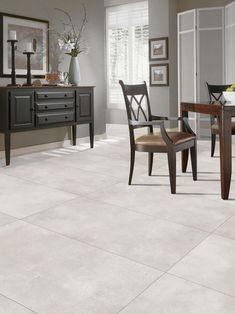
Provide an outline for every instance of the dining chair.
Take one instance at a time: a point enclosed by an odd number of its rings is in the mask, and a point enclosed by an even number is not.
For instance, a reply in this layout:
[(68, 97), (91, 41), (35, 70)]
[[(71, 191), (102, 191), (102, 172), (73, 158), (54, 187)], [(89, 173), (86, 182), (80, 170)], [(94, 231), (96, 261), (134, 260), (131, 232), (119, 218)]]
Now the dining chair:
[[(209, 82), (206, 82), (208, 90), (209, 98), (210, 103), (221, 102), (222, 104), (222, 99), (223, 91), (224, 91), (232, 85), (212, 85), (207, 83)], [(218, 118), (215, 116), (210, 116), (211, 139), (211, 157), (213, 157), (214, 156), (216, 140), (216, 137), (219, 133), (219, 129)], [(232, 122), (231, 131), (231, 132), (234, 136), (235, 132), (235, 122)]]
[[(176, 154), (177, 152), (190, 149), (191, 161), (192, 166), (193, 180), (197, 180), (197, 151), (196, 147), (197, 143), (196, 136), (188, 124), (187, 119), (182, 117), (174, 118), (164, 117), (152, 115), (146, 82), (136, 85), (125, 85), (121, 79), (119, 82), (121, 86), (125, 102), (128, 121), (130, 141), (130, 167), (128, 184), (131, 185), (133, 175), (135, 159), (135, 152), (148, 152), (148, 175), (151, 176), (152, 172), (154, 153), (167, 153), (170, 179), (171, 194), (176, 194)], [(168, 132), (165, 127), (165, 121), (179, 121), (184, 124), (185, 132), (177, 131), (172, 131)], [(148, 132), (136, 138), (135, 130), (140, 128), (147, 128)], [(158, 126), (160, 128), (160, 132), (156, 133), (152, 131), (154, 126)]]

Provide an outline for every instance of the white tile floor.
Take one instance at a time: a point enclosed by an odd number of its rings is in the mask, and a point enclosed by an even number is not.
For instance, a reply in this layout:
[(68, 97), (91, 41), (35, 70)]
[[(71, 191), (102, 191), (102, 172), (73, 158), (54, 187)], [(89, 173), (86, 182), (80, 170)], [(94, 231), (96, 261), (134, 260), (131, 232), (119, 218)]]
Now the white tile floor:
[(198, 181), (194, 182), (190, 173), (180, 174), (180, 155), (178, 158), (177, 195), (170, 194), (166, 155), (155, 155), (153, 177), (147, 177), (147, 154), (138, 153), (132, 186), (127, 185), (129, 166), (129, 145), (127, 128), (119, 126), (108, 126), (108, 139), (97, 142), (93, 151), (85, 145), (60, 149), (12, 158), (11, 167), (4, 167), (4, 160), (1, 160), (0, 177), (0, 314), (111, 314), (115, 313), (142, 314), (235, 314), (235, 196), (234, 171), (232, 180), (230, 200), (222, 202), (220, 194), (218, 146), (216, 158), (209, 158), (210, 143), (206, 141), (198, 142)]

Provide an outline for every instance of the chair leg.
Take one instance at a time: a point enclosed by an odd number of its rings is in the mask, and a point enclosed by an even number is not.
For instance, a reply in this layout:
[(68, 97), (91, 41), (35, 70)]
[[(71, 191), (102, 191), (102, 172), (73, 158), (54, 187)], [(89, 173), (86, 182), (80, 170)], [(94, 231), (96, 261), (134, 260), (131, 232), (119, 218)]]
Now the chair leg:
[(135, 156), (135, 150), (131, 149), (130, 156), (130, 167), (129, 178), (128, 185), (131, 185), (133, 173), (134, 168)]
[(211, 134), (211, 157), (215, 156), (214, 155), (216, 140), (216, 134)]
[(148, 175), (151, 176), (152, 174), (153, 160), (153, 153), (148, 153)]
[(182, 151), (183, 158), (182, 159), (182, 171), (184, 174), (185, 172), (186, 174), (188, 161), (189, 149), (185, 149), (187, 150)]
[(171, 193), (174, 194), (176, 193), (176, 153), (173, 151), (169, 151), (167, 155), (168, 155), (168, 161), (169, 171), (170, 179)]
[(197, 148), (196, 144), (197, 146), (196, 141), (194, 146), (190, 148), (191, 162), (192, 167), (193, 179), (195, 182), (197, 179)]

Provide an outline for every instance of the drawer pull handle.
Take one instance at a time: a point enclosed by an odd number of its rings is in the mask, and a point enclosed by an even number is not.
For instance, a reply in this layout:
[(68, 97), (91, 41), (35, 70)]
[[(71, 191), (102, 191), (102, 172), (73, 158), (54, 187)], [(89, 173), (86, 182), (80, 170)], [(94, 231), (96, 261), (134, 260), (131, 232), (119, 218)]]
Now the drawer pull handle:
[(48, 121), (48, 118), (45, 118), (45, 121)]
[(64, 94), (64, 97), (67, 97), (67, 94)]
[(48, 98), (48, 95), (45, 94), (44, 97), (47, 98)]
[(69, 105), (65, 104), (65, 108), (69, 107), (67, 106)]
[(68, 119), (67, 115), (66, 117), (65, 115), (65, 119)]
[(46, 109), (48, 109), (48, 106), (43, 107)]

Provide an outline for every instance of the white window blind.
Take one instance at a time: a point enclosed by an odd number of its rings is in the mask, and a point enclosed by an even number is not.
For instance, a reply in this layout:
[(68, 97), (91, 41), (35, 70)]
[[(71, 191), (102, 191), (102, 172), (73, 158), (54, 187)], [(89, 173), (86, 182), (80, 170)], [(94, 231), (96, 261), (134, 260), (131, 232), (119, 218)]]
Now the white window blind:
[(148, 2), (146, 1), (107, 8), (106, 15), (107, 41), (107, 73), (108, 107), (111, 108), (118, 108), (124, 109), (124, 101), (120, 86), (118, 82), (121, 78), (126, 83), (133, 84), (148, 81), (149, 72), (148, 69), (148, 40), (149, 36), (148, 17)]

